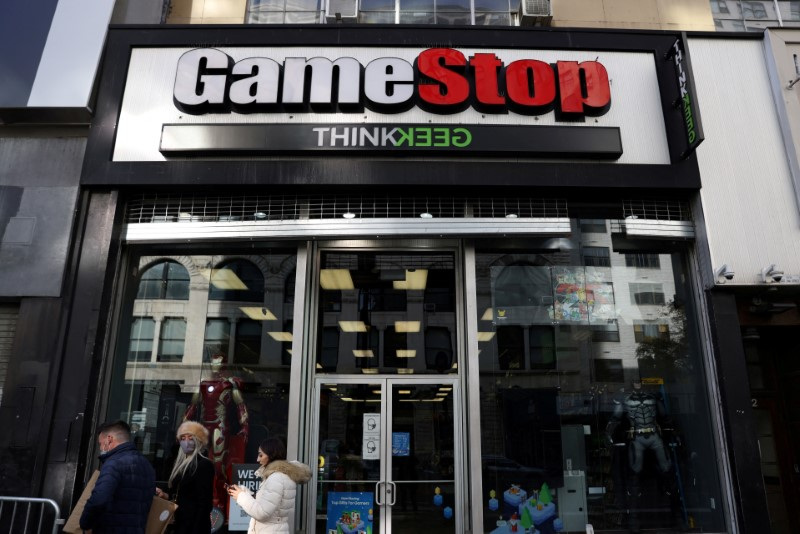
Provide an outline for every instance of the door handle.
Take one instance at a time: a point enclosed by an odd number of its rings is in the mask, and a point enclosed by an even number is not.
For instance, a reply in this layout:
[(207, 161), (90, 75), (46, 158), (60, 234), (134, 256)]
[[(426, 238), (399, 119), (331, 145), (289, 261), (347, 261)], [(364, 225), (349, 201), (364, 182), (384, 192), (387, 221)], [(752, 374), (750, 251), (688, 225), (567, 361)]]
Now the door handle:
[(390, 481), (386, 483), (390, 486), (388, 487), (387, 488), (387, 493), (391, 498), (391, 502), (388, 503), (389, 506), (393, 506), (395, 505), (397, 496), (396, 495), (397, 491), (396, 490), (396, 485), (394, 482)]
[(378, 481), (375, 485), (375, 501), (377, 505), (382, 506), (385, 504), (381, 501), (379, 497), (380, 493), (380, 486), (384, 484), (384, 482), (382, 481)]

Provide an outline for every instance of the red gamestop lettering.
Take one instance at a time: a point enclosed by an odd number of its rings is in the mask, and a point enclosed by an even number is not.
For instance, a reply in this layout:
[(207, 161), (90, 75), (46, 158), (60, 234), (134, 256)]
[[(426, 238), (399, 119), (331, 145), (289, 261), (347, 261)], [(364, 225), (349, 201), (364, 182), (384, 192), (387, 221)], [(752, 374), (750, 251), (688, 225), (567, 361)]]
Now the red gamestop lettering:
[(404, 112), (415, 105), (430, 112), (445, 114), (456, 113), (470, 107), (489, 113), (505, 113), (509, 110), (524, 114), (541, 114), (554, 110), (567, 116), (602, 115), (610, 108), (611, 96), (608, 74), (604, 66), (596, 61), (558, 61), (553, 64), (534, 59), (515, 60), (507, 65), (493, 52), (477, 53), (468, 58), (460, 51), (449, 48), (432, 48), (421, 51), (413, 65), (401, 58), (383, 57), (371, 61), (365, 66), (350, 57), (285, 58), (282, 65), (270, 58), (246, 58), (236, 63), (222, 51), (214, 49), (197, 49), (187, 52), (179, 59), (173, 96), (175, 104), (180, 110), (195, 114), (236, 111), (245, 113), (290, 110), (357, 112), (366, 108), (385, 113)]

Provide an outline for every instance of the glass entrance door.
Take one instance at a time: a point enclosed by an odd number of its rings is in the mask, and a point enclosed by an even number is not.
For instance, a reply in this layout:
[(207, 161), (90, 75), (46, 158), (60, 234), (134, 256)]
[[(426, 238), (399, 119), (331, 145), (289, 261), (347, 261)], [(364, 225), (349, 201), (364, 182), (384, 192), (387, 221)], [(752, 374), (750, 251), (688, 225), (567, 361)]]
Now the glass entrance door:
[(389, 378), (345, 378), (325, 377), (316, 380), (316, 446), (318, 462), (315, 478), (315, 533), (330, 534), (453, 533), (462, 532), (462, 486), (460, 439), (458, 387), (456, 379), (436, 378), (409, 379)]

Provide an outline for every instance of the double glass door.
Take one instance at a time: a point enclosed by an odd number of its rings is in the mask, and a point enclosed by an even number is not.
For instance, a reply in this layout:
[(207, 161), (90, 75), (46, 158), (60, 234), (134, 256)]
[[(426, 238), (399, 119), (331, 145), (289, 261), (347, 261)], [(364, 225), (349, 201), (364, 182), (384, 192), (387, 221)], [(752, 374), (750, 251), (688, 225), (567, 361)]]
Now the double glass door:
[(463, 506), (461, 473), (460, 418), (457, 412), (459, 391), (456, 379), (439, 377), (407, 379), (396, 378), (326, 377), (317, 379), (315, 385), (317, 470), (314, 487), (315, 532), (321, 534), (348, 534), (433, 533), (442, 534), (463, 532)]

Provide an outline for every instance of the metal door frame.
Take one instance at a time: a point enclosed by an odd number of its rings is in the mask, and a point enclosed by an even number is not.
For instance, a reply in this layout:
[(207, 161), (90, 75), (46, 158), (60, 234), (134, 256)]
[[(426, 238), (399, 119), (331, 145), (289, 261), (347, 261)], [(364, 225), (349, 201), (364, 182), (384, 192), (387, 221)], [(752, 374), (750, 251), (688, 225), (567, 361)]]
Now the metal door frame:
[[(314, 378), (312, 426), (308, 441), (312, 443), (312, 458), (318, 459), (320, 455), (318, 437), (321, 390), (323, 384), (379, 384), (381, 388), (381, 398), (380, 409), (381, 419), (380, 480), (376, 482), (375, 502), (378, 502), (378, 484), (382, 485), (383, 501), (387, 501), (387, 494), (391, 493), (396, 499), (396, 492), (387, 492), (387, 482), (391, 482), (391, 418), (393, 414), (391, 403), (391, 388), (395, 385), (443, 385), (453, 388), (453, 407), (454, 473), (455, 509), (453, 515), (455, 523), (455, 532), (465, 532), (463, 523), (466, 492), (462, 452), (462, 421), (460, 389), (458, 376), (443, 376), (431, 375), (415, 377), (402, 377), (383, 375), (324, 375)], [(316, 503), (319, 470), (315, 466), (309, 486), (310, 493), (307, 518), (308, 532), (316, 532)], [(384, 504), (384, 510), (376, 534), (392, 534), (391, 515), (391, 504)]]

